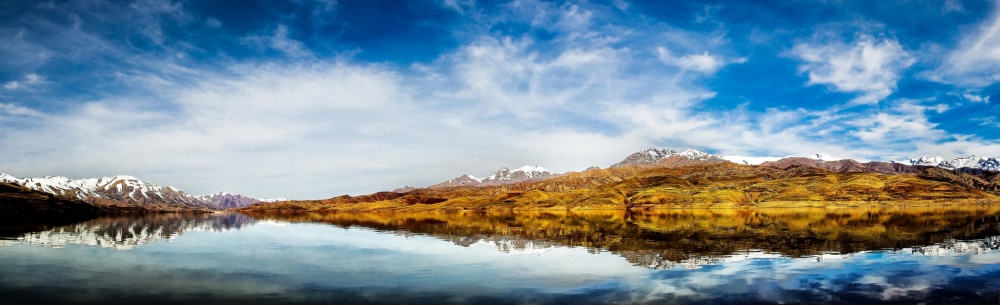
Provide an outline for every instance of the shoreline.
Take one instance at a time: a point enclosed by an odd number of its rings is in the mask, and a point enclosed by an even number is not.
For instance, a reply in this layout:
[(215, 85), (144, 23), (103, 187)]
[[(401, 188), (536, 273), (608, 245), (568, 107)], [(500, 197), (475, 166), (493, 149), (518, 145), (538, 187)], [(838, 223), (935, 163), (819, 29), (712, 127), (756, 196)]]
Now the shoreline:
[(627, 207), (608, 205), (569, 206), (565, 205), (543, 206), (526, 205), (514, 206), (468, 206), (464, 207), (456, 206), (412, 205), (393, 206), (377, 203), (364, 203), (337, 205), (328, 205), (312, 208), (295, 204), (291, 207), (287, 205), (272, 208), (251, 206), (247, 208), (228, 210), (229, 211), (252, 213), (257, 212), (410, 212), (458, 212), (481, 211), (487, 212), (506, 211), (544, 212), (549, 211), (638, 211), (675, 210), (693, 209), (724, 210), (801, 208), (885, 208), (966, 207), (977, 207), (1000, 206), (1000, 201), (976, 199), (960, 199), (958, 200), (919, 200), (876, 202), (830, 201), (786, 201), (766, 202), (755, 204), (727, 203), (705, 203), (662, 205), (643, 205)]

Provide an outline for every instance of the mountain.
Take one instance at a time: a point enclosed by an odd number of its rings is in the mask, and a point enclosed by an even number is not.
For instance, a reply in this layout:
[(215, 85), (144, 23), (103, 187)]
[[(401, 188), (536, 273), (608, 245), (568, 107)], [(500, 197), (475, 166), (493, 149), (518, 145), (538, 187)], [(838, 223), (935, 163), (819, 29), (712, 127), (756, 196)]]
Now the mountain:
[[(776, 157), (758, 157), (736, 156), (730, 156), (729, 155), (720, 157), (723, 159), (733, 163), (747, 165), (760, 165), (766, 162), (774, 162), (788, 158), (793, 158), (796, 156)], [(843, 160), (840, 158), (834, 157), (824, 153), (817, 153), (819, 154), (814, 154), (807, 157), (799, 157), (813, 160), (824, 161), (832, 161)]]
[(762, 162), (759, 166), (765, 166), (786, 169), (796, 166), (801, 167), (819, 168), (830, 171), (842, 173), (873, 173), (892, 174), (915, 173), (920, 172), (921, 168), (916, 166), (909, 166), (904, 164), (892, 162), (882, 162), (874, 161), (863, 163), (849, 159), (843, 159), (832, 161), (825, 161), (818, 159), (799, 157), (788, 157), (773, 161)]
[[(892, 174), (901, 173), (914, 173), (919, 170), (893, 162), (880, 162), (876, 161), (864, 163), (855, 160), (838, 158), (824, 153), (813, 154), (805, 157), (790, 156), (786, 157), (772, 157), (720, 156), (693, 149), (679, 151), (663, 148), (651, 148), (633, 153), (620, 162), (613, 164), (608, 168), (635, 167), (665, 167), (669, 168), (726, 162), (744, 165), (760, 165), (781, 168), (787, 168), (791, 166), (800, 166), (818, 168), (836, 172), (862, 172)], [(426, 188), (431, 189), (470, 186), (491, 186), (543, 180), (558, 177), (566, 174), (556, 174), (539, 167), (525, 166), (514, 170), (504, 167), (484, 179), (466, 174)], [(954, 170), (965, 168), (979, 170), (996, 171), (1000, 170), (1000, 162), (993, 158), (978, 158), (973, 156), (948, 160), (938, 157), (910, 160), (911, 165), (932, 166)], [(392, 191), (399, 193), (406, 193), (420, 188), (406, 186)], [(590, 167), (586, 171), (601, 169), (598, 167)]]
[(692, 160), (675, 152), (651, 150), (632, 155), (627, 161), (638, 165), (622, 166), (569, 173), (545, 179), (497, 185), (417, 189), (404, 193), (384, 192), (361, 196), (343, 196), (321, 200), (291, 201), (272, 204), (258, 204), (243, 210), (316, 210), (349, 211), (397, 210), (418, 211), (514, 209), (614, 209), (740, 207), (783, 207), (955, 205), (974, 205), (1000, 203), (1000, 172), (951, 170), (928, 166), (917, 166), (887, 162), (860, 162), (852, 160), (827, 161), (802, 157), (785, 158), (760, 165), (742, 165), (719, 160), (698, 162), (688, 165), (666, 166), (667, 161)]
[[(535, 181), (550, 178), (557, 175), (541, 167), (526, 165), (512, 170), (506, 167), (502, 167), (486, 178), (479, 178), (467, 174), (438, 184), (433, 185), (427, 188), (441, 188), (465, 186), (488, 186), (509, 184), (530, 181)], [(403, 192), (415, 189), (411, 187), (399, 189), (395, 190)]]
[(242, 195), (223, 193), (200, 196), (189, 195), (172, 186), (161, 186), (141, 180), (135, 177), (123, 175), (98, 178), (73, 179), (57, 176), (49, 176), (37, 178), (19, 178), (6, 174), (0, 173), (0, 181), (51, 194), (62, 198), (78, 200), (99, 206), (136, 207), (148, 210), (205, 209), (218, 210), (243, 207), (263, 201), (272, 201), (276, 199), (265, 200), (246, 197)]
[(975, 169), (990, 171), (1000, 171), (1000, 162), (995, 158), (978, 157), (974, 155), (967, 157), (958, 157), (947, 160), (941, 157), (922, 157), (918, 159), (909, 159), (910, 165), (929, 166), (933, 166), (952, 170), (964, 168)]
[[(12, 222), (22, 222), (37, 219), (46, 219), (55, 220), (59, 219), (70, 220), (91, 218), (100, 215), (103, 211), (99, 208), (76, 199), (60, 198), (48, 193), (34, 190), (14, 184), (0, 182), (0, 218), (8, 225)], [(10, 228), (0, 228), (0, 236), (4, 236), (5, 231)]]
[[(673, 157), (684, 157), (682, 158), (674, 158), (672, 163), (679, 163), (679, 160), (685, 159), (691, 161), (718, 162), (724, 161), (724, 158), (693, 149), (689, 149), (679, 152), (671, 149), (651, 148), (631, 154), (622, 161), (610, 166), (610, 168), (633, 166), (651, 166), (667, 162), (667, 160)], [(699, 162), (689, 162), (680, 166), (691, 165)]]
[(217, 194), (195, 196), (195, 198), (200, 199), (216, 209), (224, 209), (239, 208), (262, 202), (275, 202), (288, 200), (284, 198), (270, 198), (262, 199), (247, 197), (240, 194), (233, 194), (225, 192), (221, 192)]

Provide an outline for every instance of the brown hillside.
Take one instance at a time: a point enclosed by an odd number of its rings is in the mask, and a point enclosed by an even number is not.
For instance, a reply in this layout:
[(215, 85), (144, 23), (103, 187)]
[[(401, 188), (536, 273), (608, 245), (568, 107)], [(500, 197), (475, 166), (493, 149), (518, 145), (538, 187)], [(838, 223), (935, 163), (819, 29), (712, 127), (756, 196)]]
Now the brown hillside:
[[(701, 207), (778, 206), (941, 205), (972, 204), (1000, 202), (995, 182), (973, 174), (927, 167), (898, 167), (887, 163), (827, 162), (814, 163), (807, 159), (782, 162), (765, 166), (738, 165), (726, 162), (674, 167), (621, 167), (572, 173), (546, 180), (487, 187), (458, 187), (435, 189), (419, 189), (404, 193), (385, 192), (356, 197), (344, 196), (323, 200), (297, 201), (258, 204), (245, 210), (332, 210), (355, 211), (390, 210), (576, 209), (613, 209)], [(893, 173), (880, 173), (875, 169), (882, 169)]]

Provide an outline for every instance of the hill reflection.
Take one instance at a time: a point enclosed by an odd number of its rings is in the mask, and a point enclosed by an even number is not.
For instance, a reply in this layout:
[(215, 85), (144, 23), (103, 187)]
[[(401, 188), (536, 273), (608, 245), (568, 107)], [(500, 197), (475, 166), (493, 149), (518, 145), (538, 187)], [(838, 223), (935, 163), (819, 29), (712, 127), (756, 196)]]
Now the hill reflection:
[(402, 234), (426, 234), (466, 247), (484, 243), (504, 252), (532, 252), (559, 245), (585, 247), (594, 252), (607, 251), (623, 256), (634, 265), (658, 269), (680, 267), (690, 268), (727, 261), (776, 256), (823, 258), (869, 250), (895, 250), (926, 254), (973, 253), (997, 249), (1000, 232), (1000, 207), (934, 207), (930, 208), (832, 209), (788, 209), (670, 210), (635, 212), (615, 211), (557, 212), (528, 212), (392, 213), (251, 213), (256, 218), (295, 222), (318, 222), (343, 227), (362, 227)]
[(120, 250), (129, 250), (139, 245), (172, 239), (188, 231), (224, 231), (234, 229), (238, 229), (256, 222), (254, 218), (244, 215), (232, 213), (222, 214), (154, 213), (156, 214), (126, 215), (106, 216), (75, 224), (56, 227), (48, 230), (26, 233), (15, 238), (19, 243), (38, 245), (50, 247), (62, 247), (69, 244), (87, 245)]

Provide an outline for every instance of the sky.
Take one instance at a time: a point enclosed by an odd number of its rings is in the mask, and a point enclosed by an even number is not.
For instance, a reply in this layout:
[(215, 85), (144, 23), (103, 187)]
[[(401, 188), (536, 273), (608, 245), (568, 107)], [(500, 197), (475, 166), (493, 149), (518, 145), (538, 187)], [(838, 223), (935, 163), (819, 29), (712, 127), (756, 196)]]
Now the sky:
[(1000, 69), (1000, 12), (997, 1), (529, 1), (415, 0), (411, 1), (333, 0), (244, 1), (106, 0), (34, 1), (0, 0), (0, 171), (19, 177), (60, 176), (83, 178), (124, 174), (198, 195), (226, 191), (258, 197), (317, 199), (434, 184), (464, 174), (487, 176), (501, 166), (539, 165), (555, 172), (579, 171), (594, 166), (606, 167), (641, 149), (657, 147), (744, 156), (830, 155), (861, 160), (903, 161), (923, 156), (1000, 156)]

